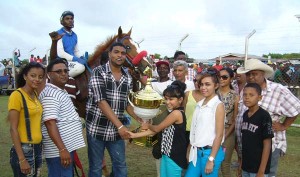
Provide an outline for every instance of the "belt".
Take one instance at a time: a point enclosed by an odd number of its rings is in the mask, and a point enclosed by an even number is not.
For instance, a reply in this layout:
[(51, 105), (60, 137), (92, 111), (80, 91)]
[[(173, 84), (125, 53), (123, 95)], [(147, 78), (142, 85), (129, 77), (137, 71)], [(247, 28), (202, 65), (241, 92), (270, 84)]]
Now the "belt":
[(203, 150), (212, 149), (212, 146), (206, 145), (208, 146), (201, 147), (197, 147), (198, 150)]

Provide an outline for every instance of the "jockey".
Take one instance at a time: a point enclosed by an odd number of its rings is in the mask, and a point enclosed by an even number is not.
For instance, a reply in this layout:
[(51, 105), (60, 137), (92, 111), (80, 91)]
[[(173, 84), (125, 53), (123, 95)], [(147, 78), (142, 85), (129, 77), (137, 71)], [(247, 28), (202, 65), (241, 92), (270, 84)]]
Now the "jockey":
[(57, 53), (58, 57), (67, 59), (69, 64), (69, 74), (71, 77), (75, 77), (84, 72), (85, 68), (85, 65), (87, 61), (84, 57), (80, 57), (77, 43), (78, 39), (76, 34), (72, 29), (74, 26), (74, 16), (73, 12), (69, 11), (64, 11), (66, 12), (63, 12), (60, 19), (60, 23), (61, 23), (63, 27), (59, 30), (58, 29), (57, 33), (64, 36), (58, 41), (57, 46)]

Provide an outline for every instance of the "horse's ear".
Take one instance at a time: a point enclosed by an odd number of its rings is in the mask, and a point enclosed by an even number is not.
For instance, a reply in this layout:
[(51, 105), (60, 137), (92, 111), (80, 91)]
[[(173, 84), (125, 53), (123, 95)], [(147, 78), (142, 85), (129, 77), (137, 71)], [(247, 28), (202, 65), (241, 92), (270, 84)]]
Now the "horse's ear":
[(129, 36), (130, 36), (132, 31), (132, 26), (131, 28), (127, 34)]
[(118, 38), (121, 39), (122, 38), (122, 34), (123, 34), (121, 26), (118, 28)]

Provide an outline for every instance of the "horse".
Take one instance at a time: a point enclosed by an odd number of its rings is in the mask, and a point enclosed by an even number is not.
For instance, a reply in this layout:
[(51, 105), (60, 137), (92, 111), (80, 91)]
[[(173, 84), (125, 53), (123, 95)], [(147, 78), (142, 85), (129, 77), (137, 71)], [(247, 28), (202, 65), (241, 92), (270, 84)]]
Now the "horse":
[[(108, 52), (111, 45), (116, 42), (120, 42), (125, 45), (127, 51), (126, 56), (126, 61), (124, 64), (124, 66), (129, 68), (129, 72), (132, 76), (133, 80), (133, 87), (134, 85), (133, 92), (138, 90), (138, 76), (144, 71), (147, 66), (151, 68), (151, 65), (147, 59), (145, 55), (147, 55), (145, 51), (139, 53), (138, 50), (130, 36), (131, 36), (132, 28), (127, 33), (123, 33), (121, 26), (118, 29), (118, 34), (108, 37), (105, 42), (102, 43), (97, 46), (94, 52), (88, 59), (87, 63), (90, 68), (91, 69), (104, 64), (108, 61)], [(80, 92), (80, 94), (76, 95), (76, 99), (73, 99), (74, 106), (77, 108), (78, 113), (80, 117), (85, 118), (87, 97), (88, 95), (88, 82), (91, 75), (90, 71), (87, 68), (83, 73), (74, 78), (75, 80), (75, 86)], [(57, 41), (63, 36), (59, 36), (56, 32), (48, 33), (52, 39), (52, 43), (50, 51), (50, 60), (57, 58)], [(76, 94), (74, 93), (69, 93), (73, 90), (67, 87), (65, 88), (69, 94)], [(74, 80), (69, 80), (68, 84), (73, 85)]]

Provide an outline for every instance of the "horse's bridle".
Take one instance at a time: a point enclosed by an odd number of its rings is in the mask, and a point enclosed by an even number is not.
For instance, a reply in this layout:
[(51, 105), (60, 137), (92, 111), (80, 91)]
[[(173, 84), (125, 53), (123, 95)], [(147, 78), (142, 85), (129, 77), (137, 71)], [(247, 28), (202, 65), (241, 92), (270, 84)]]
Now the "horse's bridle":
[[(122, 45), (125, 39), (129, 39), (130, 40), (132, 38), (129, 35), (125, 35), (123, 38), (120, 39), (118, 38), (116, 39), (116, 42), (122, 43)], [(127, 54), (126, 54), (126, 60), (128, 60), (129, 57), (130, 60), (134, 59), (132, 57)], [(128, 63), (130, 63), (127, 61)], [(130, 62), (131, 63), (131, 62)]]

